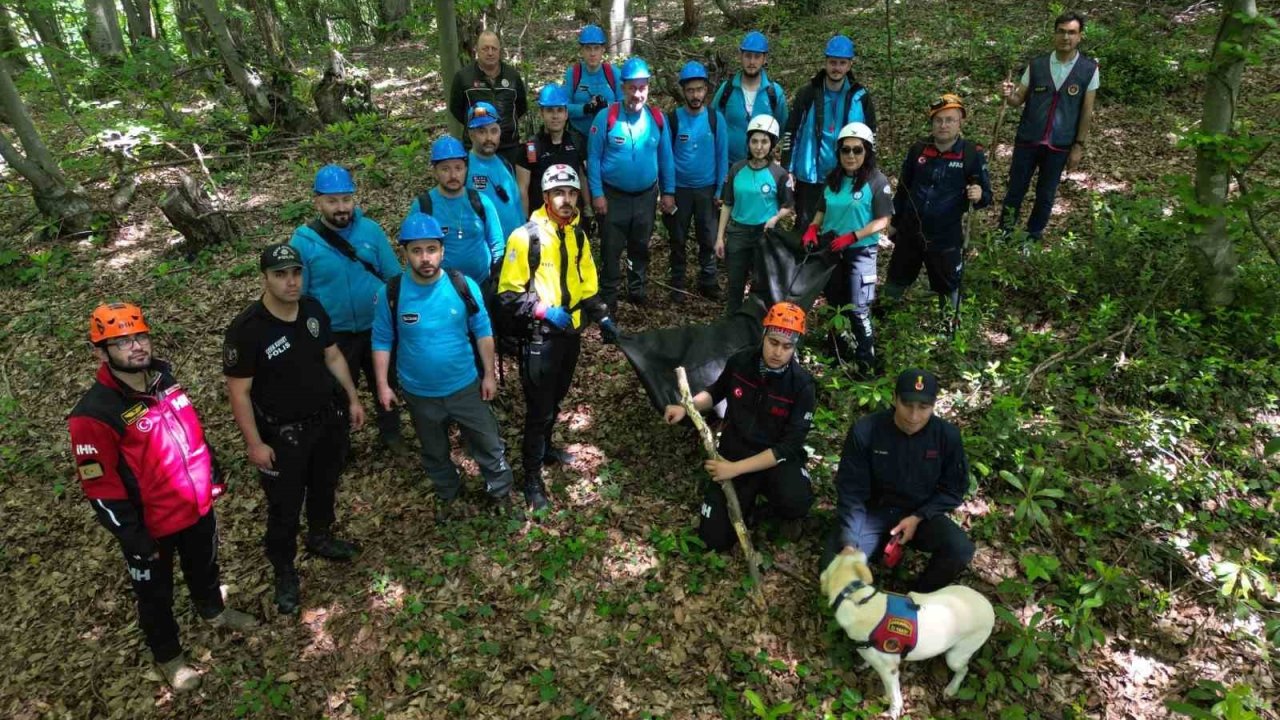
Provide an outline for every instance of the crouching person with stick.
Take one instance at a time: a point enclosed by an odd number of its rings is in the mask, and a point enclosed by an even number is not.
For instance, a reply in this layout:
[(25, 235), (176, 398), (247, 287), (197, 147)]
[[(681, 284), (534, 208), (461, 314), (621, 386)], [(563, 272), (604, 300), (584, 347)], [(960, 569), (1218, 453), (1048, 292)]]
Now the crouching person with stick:
[[(722, 400), (727, 400), (726, 419), (718, 450), (720, 456), (707, 461), (704, 466), (715, 482), (707, 484), (701, 511), (699, 535), (708, 548), (721, 551), (731, 548), (736, 538), (722, 484), (731, 481), (747, 519), (754, 517), (756, 495), (763, 494), (768, 500), (769, 516), (782, 521), (781, 534), (794, 540), (800, 534), (800, 520), (807, 515), (814, 499), (805, 467), (807, 455), (803, 445), (811, 425), (816, 395), (811, 375), (795, 360), (796, 345), (805, 332), (805, 312), (793, 303), (776, 303), (765, 316), (763, 347), (743, 351), (731, 357), (716, 382), (693, 397), (694, 408), (704, 413)], [(668, 405), (664, 417), (667, 423), (678, 423), (688, 415), (682, 405)]]

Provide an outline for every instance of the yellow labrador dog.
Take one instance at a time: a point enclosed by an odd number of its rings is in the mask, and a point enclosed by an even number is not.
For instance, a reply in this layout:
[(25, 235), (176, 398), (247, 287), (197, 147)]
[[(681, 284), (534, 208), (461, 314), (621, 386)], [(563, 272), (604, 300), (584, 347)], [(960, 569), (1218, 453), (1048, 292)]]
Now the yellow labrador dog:
[[(925, 660), (944, 653), (947, 665), (955, 674), (945, 690), (947, 698), (956, 695), (967, 673), (969, 660), (980, 649), (992, 632), (995, 617), (992, 605), (983, 595), (968, 587), (952, 585), (930, 593), (911, 593), (907, 596), (918, 608), (914, 627), (889, 624), (889, 628), (899, 633), (908, 632), (914, 645), (906, 659), (913, 661)], [(836, 619), (851, 639), (861, 644), (859, 653), (879, 675), (890, 703), (890, 716), (897, 719), (902, 712), (903, 702), (899, 682), (899, 665), (903, 658), (900, 653), (880, 650), (871, 640), (873, 634), (885, 626), (889, 597), (872, 586), (873, 578), (863, 551), (846, 549), (834, 558), (820, 576), (821, 588), (833, 610)], [(903, 646), (898, 639), (904, 635), (890, 635), (888, 640), (879, 642), (881, 646), (893, 651)]]

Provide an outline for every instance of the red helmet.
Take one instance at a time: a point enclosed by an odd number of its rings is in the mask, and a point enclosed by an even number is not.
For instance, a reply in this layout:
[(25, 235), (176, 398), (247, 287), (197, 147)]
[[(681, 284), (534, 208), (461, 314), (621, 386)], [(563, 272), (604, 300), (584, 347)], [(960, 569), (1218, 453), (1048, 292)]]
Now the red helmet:
[(131, 303), (110, 303), (98, 306), (91, 314), (89, 325), (90, 342), (95, 345), (113, 338), (149, 332), (149, 328), (145, 321), (140, 307)]
[(797, 305), (789, 302), (780, 302), (773, 305), (765, 316), (763, 324), (766, 329), (775, 328), (802, 335), (806, 333), (806, 316), (804, 310)]

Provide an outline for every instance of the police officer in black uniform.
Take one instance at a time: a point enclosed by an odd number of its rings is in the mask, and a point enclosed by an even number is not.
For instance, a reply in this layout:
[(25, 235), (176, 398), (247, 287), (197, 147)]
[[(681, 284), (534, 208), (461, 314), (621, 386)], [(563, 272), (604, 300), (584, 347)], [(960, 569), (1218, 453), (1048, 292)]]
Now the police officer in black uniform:
[(958, 427), (932, 414), (939, 386), (935, 375), (924, 370), (907, 369), (897, 377), (892, 408), (873, 413), (856, 421), (847, 435), (836, 479), (838, 496), (835, 527), (822, 562), (824, 569), (837, 552), (845, 548), (860, 549), (874, 560), (889, 540), (929, 553), (929, 562), (910, 588), (915, 592), (933, 592), (951, 583), (972, 561), (974, 544), (947, 514), (961, 504), (968, 487), (968, 465)]
[[(518, 162), (521, 191), (525, 196), (529, 217), (543, 205), (542, 175), (553, 165), (566, 165), (573, 168), (581, 178), (585, 177), (587, 161), (587, 141), (568, 121), (569, 94), (559, 85), (552, 84), (543, 87), (538, 94), (538, 104), (543, 122), (542, 128), (532, 139), (525, 142)], [(594, 219), (580, 214), (578, 225), (590, 235), (594, 235)], [(589, 191), (585, 182), (578, 203), (579, 210), (590, 206)]]
[(257, 467), (268, 502), (266, 553), (275, 573), (275, 604), (282, 614), (297, 612), (299, 601), (299, 582), (294, 563), (301, 510), (305, 499), (308, 523), (307, 550), (332, 560), (349, 560), (359, 552), (355, 544), (332, 536), (336, 484), (349, 442), (348, 427), (359, 429), (365, 417), (346, 363), (334, 339), (328, 316), (317, 299), (301, 295), (303, 263), (296, 249), (284, 243), (267, 246), (259, 260), (264, 279), (264, 294), (233, 320), (225, 333), (223, 359), (232, 411), (246, 443), (248, 459)]

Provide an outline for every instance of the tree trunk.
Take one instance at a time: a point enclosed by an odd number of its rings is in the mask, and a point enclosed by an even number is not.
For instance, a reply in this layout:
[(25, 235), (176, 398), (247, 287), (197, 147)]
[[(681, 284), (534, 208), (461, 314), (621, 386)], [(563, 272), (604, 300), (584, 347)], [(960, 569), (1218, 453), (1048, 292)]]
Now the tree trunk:
[(193, 257), (206, 248), (221, 243), (234, 240), (237, 236), (237, 230), (233, 222), (215, 203), (199, 182), (183, 171), (178, 183), (170, 188), (161, 199), (160, 207), (171, 225), (186, 239), (185, 254), (189, 257)]
[[(439, 44), (438, 49), (442, 72), (443, 88), (442, 94), (447, 103), (454, 79), (461, 66), (460, 62), (457, 17), (454, 0), (434, 0), (436, 12), (436, 21)], [(450, 133), (457, 137), (462, 137), (461, 124), (454, 118), (446, 113)]]
[[(1197, 150), (1195, 182), (1196, 207), (1190, 211), (1199, 224), (1199, 232), (1192, 240), (1192, 252), (1204, 279), (1203, 300), (1207, 308), (1221, 307), (1233, 303), (1238, 279), (1238, 257), (1227, 227), (1226, 208), (1231, 170), (1229, 158), (1215, 144), (1202, 144)], [(1257, 18), (1255, 0), (1230, 0), (1223, 5), (1223, 20), (1215, 41), (1206, 83), (1200, 132), (1205, 135), (1228, 136), (1235, 131), (1235, 112), (1241, 78), (1245, 64), (1245, 52), (1253, 33), (1253, 25), (1240, 22), (1236, 15)]]
[(610, 41), (609, 52), (620, 57), (628, 57), (632, 56), (633, 34), (633, 25), (629, 9), (629, 0), (611, 0), (609, 19), (609, 37)]
[(293, 133), (307, 133), (316, 127), (314, 118), (305, 112), (289, 93), (287, 88), (281, 91), (266, 84), (261, 75), (247, 66), (242, 59), (216, 0), (197, 0), (197, 5), (209, 27), (225, 68), (246, 102), (252, 123), (259, 125), (275, 125)]
[(403, 25), (412, 8), (412, 0), (379, 0), (379, 26), (377, 30), (377, 38), (381, 41), (401, 41), (409, 39), (409, 32)]
[(121, 30), (114, 0), (85, 0), (86, 22), (83, 32), (86, 45), (100, 65), (109, 66), (117, 65), (122, 62), (125, 53), (123, 35)]
[(136, 52), (140, 42), (144, 40), (156, 40), (156, 33), (152, 18), (150, 0), (120, 0), (126, 17), (126, 22), (131, 49)]
[(322, 123), (327, 124), (349, 120), (356, 115), (366, 113), (376, 113), (377, 109), (373, 102), (371, 86), (365, 78), (353, 73), (348, 73), (345, 58), (335, 49), (331, 49), (329, 64), (322, 79), (315, 87), (312, 94)]
[(279, 66), (291, 70), (293, 66), (287, 55), (287, 46), (283, 36), (282, 24), (274, 4), (271, 0), (240, 0), (240, 4), (253, 15), (258, 32), (270, 60)]
[(699, 23), (699, 12), (696, 5), (695, 0), (682, 0), (683, 4), (683, 22), (680, 31), (681, 35), (687, 37), (691, 36), (696, 33)]
[(32, 185), (34, 202), (44, 216), (57, 224), (59, 235), (80, 233), (89, 230), (92, 218), (92, 208), (87, 195), (79, 185), (68, 182), (38, 133), (12, 79), (8, 63), (0, 58), (0, 105), (17, 135), (22, 151), (18, 150), (4, 134), (0, 132), (0, 156)]
[(8, 9), (0, 5), (0, 56), (6, 57), (15, 71), (24, 71), (29, 68), (30, 64), (16, 32)]
[(56, 17), (51, 10), (51, 6), (41, 0), (27, 0), (18, 10), (43, 45), (51, 46), (62, 52), (66, 52), (66, 44)]
[(720, 10), (729, 26), (739, 28), (746, 28), (754, 25), (756, 13), (741, 8), (735, 9), (729, 0), (713, 0), (714, 4)]
[(169, 36), (163, 21), (163, 10), (161, 0), (151, 0), (151, 16), (154, 22), (155, 37), (159, 39), (167, 48), (169, 41)]

